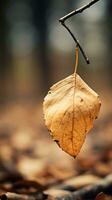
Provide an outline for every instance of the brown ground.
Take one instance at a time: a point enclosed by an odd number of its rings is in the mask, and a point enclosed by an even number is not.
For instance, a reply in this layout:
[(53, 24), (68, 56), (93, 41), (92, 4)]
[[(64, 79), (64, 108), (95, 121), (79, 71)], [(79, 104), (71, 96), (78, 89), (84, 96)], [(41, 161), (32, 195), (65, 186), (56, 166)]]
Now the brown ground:
[[(78, 191), (86, 186), (95, 184), (99, 181), (112, 173), (112, 113), (109, 105), (105, 106), (107, 104), (104, 104), (102, 113), (94, 128), (88, 136), (84, 145), (79, 155), (75, 160), (61, 150), (52, 140), (43, 122), (42, 105), (41, 103), (15, 102), (17, 103), (10, 103), (5, 105), (1, 105), (0, 122), (0, 196), (1, 199), (24, 199), (28, 200), (43, 199), (58, 199), (59, 197), (62, 199), (78, 199), (66, 196), (74, 193), (72, 192)], [(108, 197), (103, 190), (97, 197), (91, 194), (91, 198), (81, 198), (84, 199), (112, 199), (112, 183), (111, 186), (111, 190), (108, 191)]]

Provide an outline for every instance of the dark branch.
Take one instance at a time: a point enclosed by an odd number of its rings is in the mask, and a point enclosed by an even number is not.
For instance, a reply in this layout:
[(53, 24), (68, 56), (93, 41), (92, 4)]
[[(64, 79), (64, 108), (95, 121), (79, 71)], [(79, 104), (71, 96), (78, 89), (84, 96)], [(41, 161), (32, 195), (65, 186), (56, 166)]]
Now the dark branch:
[(90, 63), (88, 58), (86, 54), (81, 46), (79, 42), (71, 31), (68, 27), (69, 26), (65, 25), (65, 21), (69, 18), (79, 13), (81, 13), (85, 10), (90, 7), (94, 4), (100, 0), (92, 0), (91, 2), (86, 5), (83, 6), (78, 9), (77, 9), (74, 11), (73, 11), (70, 13), (59, 19), (59, 22), (61, 22), (61, 24), (65, 27), (72, 37), (76, 44), (79, 48), (87, 63), (88, 65)]
[(78, 9), (77, 9), (74, 11), (73, 11), (70, 13), (59, 19), (59, 22), (64, 23), (65, 21), (66, 20), (71, 17), (79, 13), (81, 13), (85, 10), (90, 7), (97, 2), (101, 0), (92, 0), (91, 2), (86, 5), (83, 6)]
[(77, 46), (78, 48), (79, 46), (79, 48), (87, 63), (88, 64), (90, 64), (90, 62), (87, 56), (79, 42), (71, 31), (65, 23), (61, 24), (66, 28), (72, 37), (75, 42)]

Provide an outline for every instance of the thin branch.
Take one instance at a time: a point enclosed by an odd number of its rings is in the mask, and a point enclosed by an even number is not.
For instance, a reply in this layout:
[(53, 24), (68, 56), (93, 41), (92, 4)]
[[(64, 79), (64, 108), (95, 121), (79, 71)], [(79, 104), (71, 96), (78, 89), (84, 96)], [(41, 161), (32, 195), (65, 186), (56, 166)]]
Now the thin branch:
[(79, 42), (79, 40), (77, 40), (73, 33), (71, 31), (65, 23), (63, 22), (62, 24), (68, 31), (72, 37), (75, 42), (77, 46), (77, 48), (78, 46), (80, 50), (88, 65), (89, 63), (90, 65), (90, 62), (85, 52)]
[(74, 11), (73, 11), (70, 13), (59, 19), (59, 22), (64, 23), (65, 21), (66, 20), (71, 17), (77, 14), (82, 12), (93, 5), (94, 4), (99, 1), (101, 0), (92, 0), (92, 1), (88, 3), (88, 4), (83, 6), (78, 9), (77, 9)]
[(76, 44), (79, 48), (87, 63), (88, 65), (90, 63), (88, 58), (85, 52), (79, 42), (71, 31), (65, 23), (66, 20), (75, 15), (79, 13), (81, 13), (85, 10), (90, 7), (94, 4), (100, 0), (92, 0), (91, 2), (81, 7), (80, 8), (73, 11), (63, 17), (59, 19), (59, 21), (66, 29), (70, 34), (75, 42)]

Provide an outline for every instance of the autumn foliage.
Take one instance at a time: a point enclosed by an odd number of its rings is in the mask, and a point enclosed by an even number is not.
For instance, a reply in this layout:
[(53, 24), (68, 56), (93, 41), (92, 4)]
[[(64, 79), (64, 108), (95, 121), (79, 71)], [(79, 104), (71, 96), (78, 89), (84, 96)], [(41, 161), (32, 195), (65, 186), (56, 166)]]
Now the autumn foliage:
[(45, 98), (44, 103), (44, 111), (45, 123), (48, 128), (50, 131), (51, 135), (53, 138), (63, 150), (72, 156), (77, 156), (83, 144), (87, 134), (89, 131), (93, 126), (93, 122), (98, 116), (98, 115), (100, 108), (101, 102), (100, 102), (98, 94), (93, 91), (81, 78), (78, 74), (74, 73), (75, 74), (71, 75), (55, 84), (50, 88), (50, 90)]

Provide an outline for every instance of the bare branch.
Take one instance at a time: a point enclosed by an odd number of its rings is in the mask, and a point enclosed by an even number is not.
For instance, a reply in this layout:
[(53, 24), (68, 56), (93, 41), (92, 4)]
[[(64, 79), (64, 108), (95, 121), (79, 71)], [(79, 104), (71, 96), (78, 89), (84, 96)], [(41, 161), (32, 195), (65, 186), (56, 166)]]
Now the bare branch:
[(85, 10), (90, 7), (97, 2), (101, 0), (92, 0), (91, 2), (86, 5), (83, 6), (78, 9), (75, 10), (70, 13), (59, 19), (59, 22), (63, 23), (69, 18), (79, 13), (81, 13)]
[(81, 13), (85, 10), (90, 7), (94, 4), (100, 0), (92, 0), (92, 1), (85, 5), (81, 7), (80, 8), (73, 11), (63, 17), (59, 19), (59, 21), (66, 29), (70, 34), (78, 47), (79, 47), (80, 50), (88, 65), (90, 62), (85, 52), (79, 42), (71, 31), (65, 23), (66, 20), (75, 15), (79, 13)]
[(80, 50), (88, 65), (89, 63), (90, 65), (90, 62), (87, 56), (79, 42), (79, 40), (77, 40), (75, 36), (71, 31), (68, 26), (64, 23), (62, 25), (66, 28), (72, 37), (75, 42), (77, 46), (77, 48), (78, 46)]

